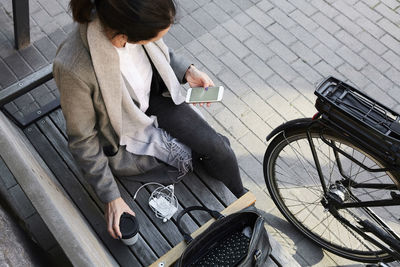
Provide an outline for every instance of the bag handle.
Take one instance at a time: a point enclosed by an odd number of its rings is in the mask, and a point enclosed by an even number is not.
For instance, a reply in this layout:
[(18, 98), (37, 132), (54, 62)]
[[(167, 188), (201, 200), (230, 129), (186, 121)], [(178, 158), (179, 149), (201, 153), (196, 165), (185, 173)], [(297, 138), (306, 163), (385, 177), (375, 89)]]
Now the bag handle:
[(223, 215), (217, 211), (208, 209), (208, 208), (200, 206), (191, 206), (181, 211), (177, 217), (177, 225), (178, 229), (183, 236), (186, 243), (189, 244), (193, 239), (189, 234), (184, 231), (181, 226), (181, 218), (187, 213), (197, 210), (207, 211), (211, 216), (217, 220), (222, 218), (226, 216)]

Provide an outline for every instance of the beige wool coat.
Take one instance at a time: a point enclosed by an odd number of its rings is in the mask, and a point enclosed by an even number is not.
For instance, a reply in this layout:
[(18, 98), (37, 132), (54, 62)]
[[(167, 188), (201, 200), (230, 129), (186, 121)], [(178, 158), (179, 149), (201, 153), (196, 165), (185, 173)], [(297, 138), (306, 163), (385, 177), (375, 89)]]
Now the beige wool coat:
[[(107, 203), (121, 196), (114, 178), (114, 176), (135, 178), (135, 175), (150, 171), (160, 172), (154, 181), (164, 183), (173, 183), (179, 181), (177, 169), (170, 167), (158, 160), (158, 154), (165, 154), (165, 147), (157, 130), (157, 123), (156, 118), (151, 118), (131, 107), (126, 107), (129, 103), (123, 93), (118, 54), (104, 34), (95, 30), (90, 30), (90, 24), (80, 24), (76, 28), (59, 48), (53, 66), (53, 74), (60, 92), (61, 107), (66, 121), (69, 148), (74, 158), (81, 169), (83, 174), (102, 202)], [(175, 104), (181, 104), (184, 100), (184, 93), (179, 83), (183, 82), (186, 71), (191, 64), (175, 54), (160, 40), (144, 46), (149, 56), (166, 85)], [(120, 146), (120, 137), (124, 127), (122, 118), (128, 114), (135, 135), (129, 139), (136, 151), (132, 154), (126, 150), (126, 146)]]

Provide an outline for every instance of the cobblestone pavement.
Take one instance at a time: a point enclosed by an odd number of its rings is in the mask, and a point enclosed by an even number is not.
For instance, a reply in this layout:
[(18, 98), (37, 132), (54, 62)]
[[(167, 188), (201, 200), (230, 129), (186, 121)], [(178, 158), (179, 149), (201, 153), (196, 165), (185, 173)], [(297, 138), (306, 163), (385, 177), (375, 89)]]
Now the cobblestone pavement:
[[(166, 37), (166, 42), (179, 53), (188, 57), (200, 68), (205, 70), (213, 77), (215, 84), (221, 84), (227, 88), (222, 104), (214, 104), (203, 112), (214, 127), (229, 137), (237, 155), (245, 185), (257, 195), (257, 206), (264, 211), (270, 225), (269, 229), (278, 240), (295, 258), (303, 266), (356, 266), (360, 265), (321, 250), (291, 227), (280, 214), (268, 196), (262, 172), (262, 160), (267, 144), (264, 137), (275, 127), (285, 121), (301, 117), (310, 117), (315, 113), (313, 92), (316, 84), (324, 77), (332, 75), (349, 82), (400, 113), (400, 1), (394, 0), (179, 0), (180, 8), (179, 20)], [(13, 37), (11, 0), (0, 0), (0, 90), (42, 67), (53, 59), (57, 46), (72, 28), (71, 19), (67, 12), (68, 0), (30, 0), (32, 46), (16, 53), (12, 46)], [(57, 91), (51, 84), (34, 92), (9, 108), (16, 112), (30, 104), (57, 97)]]

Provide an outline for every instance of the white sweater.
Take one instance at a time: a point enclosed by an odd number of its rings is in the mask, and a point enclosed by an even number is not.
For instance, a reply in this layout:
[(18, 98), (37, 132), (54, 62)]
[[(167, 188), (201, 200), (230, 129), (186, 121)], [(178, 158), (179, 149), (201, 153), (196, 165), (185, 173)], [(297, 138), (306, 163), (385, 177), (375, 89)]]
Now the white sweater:
[(121, 48), (116, 48), (119, 56), (120, 62), (120, 69), (126, 83), (125, 85), (131, 97), (138, 100), (140, 110), (144, 112), (148, 109), (152, 77), (152, 68), (149, 60), (146, 54), (142, 45), (126, 43), (125, 47)]

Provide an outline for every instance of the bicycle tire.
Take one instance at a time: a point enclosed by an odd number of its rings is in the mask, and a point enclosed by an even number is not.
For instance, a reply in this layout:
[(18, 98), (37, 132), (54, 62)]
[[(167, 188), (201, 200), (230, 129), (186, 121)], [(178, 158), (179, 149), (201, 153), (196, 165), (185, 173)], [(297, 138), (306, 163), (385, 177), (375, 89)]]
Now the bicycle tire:
[[(280, 167), (277, 163), (278, 157), (285, 156), (292, 150), (296, 154), (293, 145), (288, 146), (294, 142), (303, 155), (305, 154), (304, 149), (308, 149), (307, 156), (311, 155), (311, 150), (306, 136), (308, 125), (299, 125), (294, 129), (285, 130), (281, 132), (272, 140), (265, 153), (263, 166), (264, 170), (264, 175), (267, 187), (272, 198), (278, 208), (288, 221), (313, 241), (327, 250), (338, 255), (352, 260), (371, 263), (385, 261), (385, 262), (394, 260), (388, 253), (376, 247), (357, 234), (345, 227), (328, 212), (325, 212), (321, 202), (323, 196), (322, 187), (314, 166), (315, 173), (307, 173), (310, 177), (305, 178), (301, 175), (306, 169), (305, 164), (314, 165), (313, 157), (302, 163), (305, 170), (296, 170), (294, 177), (285, 177), (286, 181), (280, 181), (276, 176), (283, 176), (280, 172), (284, 171), (284, 164), (291, 170), (296, 167), (295, 161), (289, 157), (285, 158), (286, 161), (279, 159)], [(347, 147), (353, 150), (353, 157), (356, 152), (361, 154), (364, 162), (368, 159), (378, 166), (382, 167), (383, 163), (373, 157), (360, 148), (351, 144), (334, 134), (330, 133), (325, 133), (324, 137), (342, 145), (341, 149)], [(321, 141), (319, 136), (321, 128), (319, 126), (311, 128), (310, 132), (318, 151), (319, 158), (322, 157), (328, 158), (321, 148), (325, 143)], [(400, 225), (395, 220), (400, 217), (394, 210), (389, 210), (385, 207), (378, 210), (379, 216), (386, 212), (384, 219), (393, 218), (395, 222), (390, 221), (391, 226), (395, 225), (398, 234)], [(305, 211), (295, 211), (296, 200), (318, 198), (312, 202), (304, 201)], [(363, 189), (361, 194), (366, 194), (363, 198), (372, 198), (378, 195), (373, 192), (364, 192), (369, 189)], [(394, 184), (394, 179), (391, 173), (386, 173), (385, 182)], [(348, 219), (354, 218), (349, 210), (339, 210)], [(317, 221), (315, 226), (310, 223), (307, 227), (300, 217), (310, 220)], [(332, 167), (327, 185), (333, 184), (332, 173), (339, 172)], [(319, 189), (304, 186), (304, 184), (314, 182)], [(326, 181), (327, 170), (326, 166), (321, 166)], [(365, 210), (357, 208), (357, 216), (361, 212), (365, 216)], [(300, 141), (305, 144), (309, 148), (301, 148)], [(342, 240), (346, 231), (348, 240), (344, 241)], [(333, 233), (334, 229), (331, 224), (335, 224), (337, 233)], [(350, 190), (354, 191), (356, 190), (347, 186), (346, 191)], [(357, 246), (362, 246), (361, 249), (352, 245), (358, 242)], [(348, 192), (349, 196), (358, 192)], [(288, 184), (288, 188), (284, 188), (284, 183)], [(318, 213), (322, 213), (322, 217), (317, 217)], [(357, 201), (352, 197), (349, 201)], [(309, 209), (309, 215), (301, 213), (307, 213)], [(372, 218), (367, 214), (368, 219)], [(318, 178), (312, 177), (314, 174)], [(385, 196), (380, 196), (381, 200)], [(325, 232), (332, 236), (327, 236)], [(366, 248), (364, 244), (368, 244)], [(356, 173), (356, 178), (359, 173)], [(357, 240), (359, 237), (361, 241)]]

